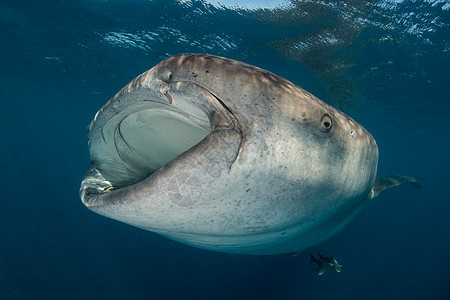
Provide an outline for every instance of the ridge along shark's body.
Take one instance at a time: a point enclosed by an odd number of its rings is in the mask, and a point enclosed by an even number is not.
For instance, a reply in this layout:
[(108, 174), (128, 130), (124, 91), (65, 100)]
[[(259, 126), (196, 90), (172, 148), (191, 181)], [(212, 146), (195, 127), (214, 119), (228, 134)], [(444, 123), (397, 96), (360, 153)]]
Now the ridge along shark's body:
[(413, 178), (402, 176), (376, 178), (378, 150), (373, 137), (354, 120), (283, 78), (256, 67), (228, 59), (204, 54), (186, 54), (168, 58), (127, 85), (98, 112), (88, 129), (91, 168), (82, 182), (80, 193), (83, 203), (97, 213), (162, 235), (189, 245), (214, 251), (245, 254), (279, 254), (300, 251), (320, 243), (334, 235), (344, 227), (380, 192), (387, 188), (408, 182), (420, 187)]

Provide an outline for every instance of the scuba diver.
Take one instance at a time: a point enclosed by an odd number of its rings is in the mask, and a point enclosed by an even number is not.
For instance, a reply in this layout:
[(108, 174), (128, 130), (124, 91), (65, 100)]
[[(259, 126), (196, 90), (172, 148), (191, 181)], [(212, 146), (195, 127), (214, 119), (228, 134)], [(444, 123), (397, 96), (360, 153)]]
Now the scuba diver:
[(311, 258), (309, 263), (316, 263), (318, 268), (314, 268), (318, 275), (323, 275), (327, 270), (331, 269), (337, 272), (341, 271), (342, 267), (333, 256), (330, 258), (323, 256), (319, 253), (319, 259), (317, 259), (310, 253), (309, 252), (310, 258)]

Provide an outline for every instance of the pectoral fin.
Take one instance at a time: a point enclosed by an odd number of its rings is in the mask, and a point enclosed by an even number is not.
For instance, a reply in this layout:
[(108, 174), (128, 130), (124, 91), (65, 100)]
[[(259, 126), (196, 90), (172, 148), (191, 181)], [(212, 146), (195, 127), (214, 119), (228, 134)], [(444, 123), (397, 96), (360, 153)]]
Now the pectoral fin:
[(409, 183), (411, 184), (418, 189), (422, 188), (421, 184), (415, 179), (413, 177), (397, 175), (395, 176), (387, 176), (376, 178), (374, 185), (370, 194), (369, 195), (369, 199), (372, 199), (378, 196), (379, 193), (385, 190), (404, 184)]

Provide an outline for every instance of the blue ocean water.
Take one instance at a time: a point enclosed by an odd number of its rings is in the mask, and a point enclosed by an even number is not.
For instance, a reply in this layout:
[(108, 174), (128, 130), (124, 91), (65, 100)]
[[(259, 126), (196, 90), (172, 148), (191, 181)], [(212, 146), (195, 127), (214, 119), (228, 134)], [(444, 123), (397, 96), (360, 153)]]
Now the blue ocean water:
[[(450, 2), (441, 0), (391, 1), (237, 1), (120, 1), (108, 0), (24, 1), (0, 0), (0, 168), (0, 233), (0, 299), (355, 299), (450, 299), (450, 194), (448, 190), (450, 136), (448, 129), (450, 110)], [(264, 68), (288, 79), (352, 116), (375, 136), (380, 150), (379, 175), (403, 174), (416, 177), (424, 185), (421, 191), (405, 186), (385, 192), (365, 209), (347, 228), (330, 240), (309, 250), (313, 254), (335, 255), (343, 266), (342, 272), (318, 276), (311, 269), (307, 252), (296, 257), (227, 255), (191, 248), (156, 235), (94, 214), (83, 206), (78, 195), (79, 185), (89, 165), (86, 128), (98, 109), (130, 80), (169, 56), (187, 52), (202, 52), (233, 58)]]

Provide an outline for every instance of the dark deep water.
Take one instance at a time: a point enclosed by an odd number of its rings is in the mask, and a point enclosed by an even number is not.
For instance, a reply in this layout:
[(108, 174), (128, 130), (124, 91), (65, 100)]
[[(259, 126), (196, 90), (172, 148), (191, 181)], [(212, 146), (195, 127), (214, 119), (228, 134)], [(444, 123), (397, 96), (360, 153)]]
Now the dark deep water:
[[(450, 194), (448, 190), (450, 136), (449, 132), (450, 112), (450, 1), (346, 1), (347, 5), (326, 1), (296, 1), (279, 9), (253, 10), (209, 5), (198, 1), (74, 1), (24, 1), (2, 0), (0, 4), (0, 110), (0, 180), (2, 184), (0, 199), (0, 299), (379, 299), (450, 299)], [(385, 192), (365, 209), (348, 227), (332, 239), (309, 250), (335, 256), (344, 267), (342, 272), (317, 276), (311, 269), (307, 252), (296, 257), (225, 255), (191, 248), (156, 235), (97, 215), (83, 206), (78, 195), (79, 184), (89, 166), (86, 127), (98, 109), (128, 82), (166, 57), (183, 52), (203, 52), (229, 57), (265, 68), (292, 81), (329, 103), (342, 109), (363, 125), (376, 139), (380, 150), (379, 175), (403, 174), (414, 176), (422, 182), (423, 189), (419, 191), (407, 185)], [(252, 5), (278, 1), (233, 1)]]

